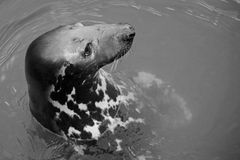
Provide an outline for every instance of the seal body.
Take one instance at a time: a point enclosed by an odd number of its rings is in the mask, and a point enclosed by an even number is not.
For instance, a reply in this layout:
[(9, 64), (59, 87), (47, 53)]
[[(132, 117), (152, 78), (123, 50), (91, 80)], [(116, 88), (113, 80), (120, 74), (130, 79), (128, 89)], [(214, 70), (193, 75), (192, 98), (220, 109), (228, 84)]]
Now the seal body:
[(133, 73), (129, 76), (113, 75), (108, 73), (101, 68), (125, 55), (130, 48), (132, 44), (135, 34), (133, 27), (128, 24), (101, 24), (90, 26), (84, 26), (79, 23), (69, 25), (61, 26), (44, 34), (32, 42), (27, 51), (25, 62), (25, 69), (30, 101), (30, 109), (32, 114), (40, 124), (52, 132), (65, 138), (67, 142), (71, 142), (70, 147), (78, 154), (64, 153), (69, 152), (68, 148), (63, 152), (65, 159), (107, 159), (111, 160), (120, 159), (144, 159), (148, 158), (157, 159), (161, 159), (160, 150), (162, 146), (163, 134), (162, 126), (167, 125), (178, 126), (185, 123), (191, 119), (191, 112), (187, 109), (183, 100), (169, 86), (153, 75), (143, 72)]
[(44, 34), (32, 42), (28, 48), (25, 60), (25, 66), (26, 78), (28, 83), (30, 102), (30, 110), (33, 115), (44, 127), (57, 134), (73, 140), (79, 141), (98, 140), (103, 133), (109, 130), (114, 131), (115, 127), (119, 125), (123, 126), (130, 122), (139, 120), (131, 118), (123, 121), (117, 114), (121, 105), (127, 103), (133, 99), (133, 94), (123, 95), (120, 87), (116, 85), (110, 75), (109, 75), (100, 68), (116, 60), (128, 52), (131, 46), (135, 33), (134, 28), (128, 24), (101, 24), (90, 26), (83, 26), (81, 23), (71, 24), (72, 25), (61, 26)]

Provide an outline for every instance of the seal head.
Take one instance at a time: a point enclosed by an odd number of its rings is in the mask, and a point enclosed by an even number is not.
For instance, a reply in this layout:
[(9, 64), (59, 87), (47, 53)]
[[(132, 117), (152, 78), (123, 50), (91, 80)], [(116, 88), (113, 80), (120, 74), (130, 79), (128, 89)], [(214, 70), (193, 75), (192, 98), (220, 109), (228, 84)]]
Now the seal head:
[(44, 34), (32, 42), (29, 47), (25, 59), (25, 71), (28, 84), (30, 103), (30, 110), (34, 117), (46, 128), (53, 132), (73, 139), (82, 140), (98, 139), (102, 133), (109, 129), (108, 125), (115, 117), (122, 99), (120, 91), (114, 84), (105, 72), (98, 70), (102, 67), (125, 55), (130, 48), (132, 44), (135, 34), (134, 28), (128, 24), (100, 24), (89, 26), (83, 26), (81, 23), (71, 24), (72, 25), (61, 26), (50, 31)]

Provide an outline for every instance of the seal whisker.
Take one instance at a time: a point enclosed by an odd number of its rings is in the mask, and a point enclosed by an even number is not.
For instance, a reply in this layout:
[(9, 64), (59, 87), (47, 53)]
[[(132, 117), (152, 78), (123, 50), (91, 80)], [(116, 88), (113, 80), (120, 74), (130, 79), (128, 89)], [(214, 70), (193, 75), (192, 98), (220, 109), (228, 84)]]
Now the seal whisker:
[(85, 66), (85, 72), (89, 70), (90, 67), (91, 69), (93, 65), (96, 64), (96, 60), (94, 60)]
[(133, 49), (131, 47), (128, 52), (130, 53), (125, 55), (127, 56), (123, 57), (123, 58), (127, 58), (129, 56), (133, 53)]
[(111, 66), (110, 70), (111, 74), (114, 68), (115, 62), (117, 60), (114, 60)]
[(117, 59), (114, 67), (114, 71), (116, 71), (118, 65), (119, 59)]
[(114, 72), (116, 67), (117, 59), (115, 59), (114, 62), (112, 72)]

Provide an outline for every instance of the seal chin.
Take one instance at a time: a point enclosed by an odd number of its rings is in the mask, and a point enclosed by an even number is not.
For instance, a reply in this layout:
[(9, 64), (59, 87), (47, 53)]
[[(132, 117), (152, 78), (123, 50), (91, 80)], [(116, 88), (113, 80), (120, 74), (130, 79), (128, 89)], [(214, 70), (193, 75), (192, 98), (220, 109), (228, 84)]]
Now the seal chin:
[(132, 45), (134, 37), (135, 37), (135, 33), (134, 31), (131, 33), (122, 35), (122, 37), (120, 39), (120, 44), (121, 42), (123, 46), (120, 50), (116, 55), (114, 58), (114, 60), (121, 58), (123, 56), (128, 52)]

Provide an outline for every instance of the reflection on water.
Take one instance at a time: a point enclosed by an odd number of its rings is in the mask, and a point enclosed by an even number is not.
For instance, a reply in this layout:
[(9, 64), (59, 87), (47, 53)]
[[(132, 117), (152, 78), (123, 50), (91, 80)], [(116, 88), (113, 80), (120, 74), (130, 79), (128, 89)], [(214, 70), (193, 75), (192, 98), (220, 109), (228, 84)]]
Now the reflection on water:
[[(105, 23), (128, 22), (135, 26), (137, 34), (135, 43), (131, 52), (119, 64), (117, 70), (123, 72), (126, 79), (131, 79), (135, 84), (145, 88), (143, 93), (144, 97), (143, 105), (149, 101), (149, 107), (156, 106), (151, 108), (161, 115), (161, 119), (154, 128), (152, 140), (149, 145), (154, 147), (147, 151), (138, 151), (139, 148), (129, 147), (128, 151), (131, 158), (141, 160), (149, 159), (182, 160), (223, 160), (227, 159), (236, 160), (240, 159), (240, 131), (239, 116), (240, 74), (239, 67), (240, 55), (239, 38), (240, 20), (240, 0), (148, 0), (84, 0), (58, 1), (2, 0), (0, 4), (0, 105), (0, 159), (18, 160), (33, 159), (61, 159), (58, 153), (69, 150), (68, 146), (65, 141), (46, 131), (33, 120), (29, 111), (27, 88), (24, 72), (24, 56), (27, 48), (31, 41), (43, 33), (59, 25), (80, 21), (87, 25), (98, 23)], [(76, 155), (69, 151), (62, 154), (69, 159), (77, 159)], [(133, 73), (125, 72), (132, 69)], [(160, 125), (161, 129), (156, 128)]]

